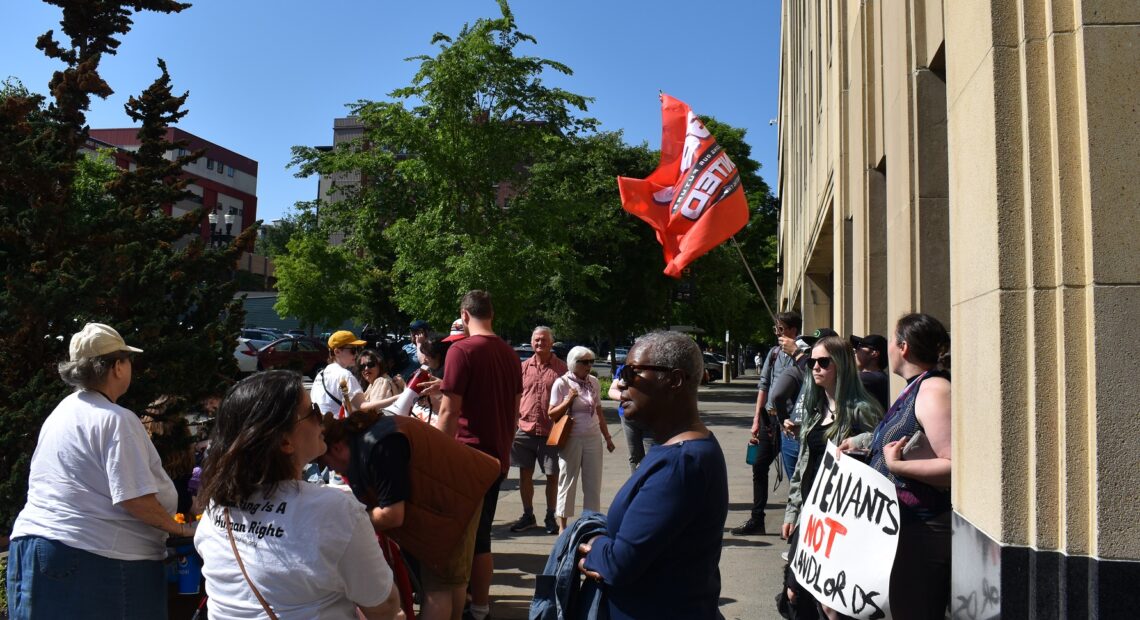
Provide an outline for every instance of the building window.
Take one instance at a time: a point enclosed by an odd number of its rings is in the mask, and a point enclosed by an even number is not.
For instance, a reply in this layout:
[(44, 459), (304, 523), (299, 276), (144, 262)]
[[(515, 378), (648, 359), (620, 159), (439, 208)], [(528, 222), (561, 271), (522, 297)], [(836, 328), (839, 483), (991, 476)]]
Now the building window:
[(234, 177), (234, 168), (231, 166), (227, 166), (226, 169), (227, 175), (230, 177)]
[(217, 167), (217, 172), (220, 174), (224, 174), (224, 171), (226, 167), (223, 163), (219, 161)]
[(209, 170), (213, 170), (214, 168), (214, 160), (207, 158), (207, 169)]

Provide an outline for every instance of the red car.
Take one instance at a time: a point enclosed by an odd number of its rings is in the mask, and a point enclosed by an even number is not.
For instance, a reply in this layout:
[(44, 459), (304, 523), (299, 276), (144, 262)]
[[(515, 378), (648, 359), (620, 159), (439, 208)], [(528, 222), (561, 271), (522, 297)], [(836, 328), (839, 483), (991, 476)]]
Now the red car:
[(318, 371), (326, 365), (329, 350), (324, 342), (311, 338), (284, 337), (273, 341), (258, 351), (258, 370), (264, 370), (278, 368), (283, 368), (297, 371), (311, 378), (315, 376)]

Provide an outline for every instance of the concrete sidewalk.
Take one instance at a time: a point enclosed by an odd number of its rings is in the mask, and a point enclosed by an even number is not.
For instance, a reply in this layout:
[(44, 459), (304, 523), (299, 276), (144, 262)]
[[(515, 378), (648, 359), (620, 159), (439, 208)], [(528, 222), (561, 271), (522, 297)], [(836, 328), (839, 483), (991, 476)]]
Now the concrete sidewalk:
[[(720, 566), (722, 585), (720, 610), (727, 620), (780, 618), (775, 609), (774, 598), (781, 586), (783, 563), (780, 554), (787, 546), (778, 536), (787, 490), (787, 480), (771, 495), (766, 524), (768, 535), (737, 537), (729, 532), (748, 518), (751, 501), (751, 468), (744, 461), (756, 396), (755, 376), (744, 375), (728, 385), (718, 382), (700, 388), (700, 408), (703, 419), (716, 436), (725, 452), (729, 478), (729, 513), (725, 528)], [(492, 614), (495, 619), (526, 619), (534, 590), (534, 575), (541, 572), (556, 537), (537, 527), (521, 533), (510, 533), (508, 525), (522, 514), (518, 485), (518, 470), (513, 468), (502, 486), (493, 533), (493, 550), (495, 554), (495, 575), (492, 588)], [(603, 458), (602, 513), (607, 510), (610, 502), (629, 475), (627, 447), (616, 412), (616, 403), (604, 401), (607, 421), (617, 449)], [(537, 474), (535, 493), (536, 514), (541, 524), (545, 506), (543, 475)]]

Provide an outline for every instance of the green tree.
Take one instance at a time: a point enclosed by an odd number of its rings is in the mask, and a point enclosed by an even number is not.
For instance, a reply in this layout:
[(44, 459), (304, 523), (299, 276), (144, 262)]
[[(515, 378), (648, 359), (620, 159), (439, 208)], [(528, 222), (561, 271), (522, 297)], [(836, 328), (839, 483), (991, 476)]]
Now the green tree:
[(87, 139), (85, 115), (92, 96), (105, 97), (112, 93), (97, 71), (103, 54), (114, 54), (120, 36), (130, 31), (132, 11), (178, 12), (189, 6), (166, 0), (81, 3), (57, 1), (63, 8), (62, 30), (69, 44), (61, 45), (49, 30), (36, 45), (65, 66), (51, 78), (51, 101), (13, 83), (0, 92), (0, 256), (5, 286), (0, 289), (0, 529), (6, 530), (24, 503), (29, 461), (41, 423), (68, 390), (57, 377), (56, 364), (67, 357), (68, 338), (88, 321), (112, 324), (131, 342), (146, 351), (137, 360), (132, 387), (120, 403), (139, 413), (161, 396), (172, 398), (164, 414), (174, 420), (202, 396), (220, 391), (234, 374), (234, 337), (243, 320), (240, 303), (234, 301), (230, 275), (241, 249), (251, 247), (253, 230), (244, 231), (231, 247), (220, 251), (207, 248), (196, 234), (206, 215), (200, 210), (177, 219), (163, 216), (160, 208), (186, 194), (180, 167), (186, 160), (167, 161), (164, 154), (178, 146), (164, 142), (165, 127), (181, 118), (185, 95), (172, 95), (169, 76), (161, 60), (159, 79), (125, 106), (129, 117), (140, 124), (141, 145), (132, 171), (122, 171), (105, 159), (87, 157), (80, 151)]
[(556, 273), (545, 284), (533, 323), (548, 322), (554, 326), (560, 339), (605, 340), (617, 345), (632, 334), (665, 325), (670, 279), (662, 274), (661, 251), (651, 228), (622, 209), (616, 176), (644, 177), (653, 170), (657, 157), (646, 145), (628, 146), (619, 132), (604, 132), (565, 140), (532, 166), (528, 192), (519, 202), (542, 214), (534, 235), (544, 252), (556, 261)]
[(356, 285), (360, 280), (360, 265), (344, 246), (331, 246), (323, 236), (313, 233), (295, 234), (288, 243), (286, 254), (278, 256), (275, 265), (280, 293), (274, 307), (280, 316), (295, 316), (306, 327), (338, 326), (356, 315), (361, 303), (360, 291)]
[[(483, 19), (464, 26), (456, 37), (436, 33), (437, 54), (411, 58), (421, 64), (410, 85), (392, 92), (390, 102), (360, 101), (351, 108), (365, 126), (363, 138), (328, 151), (296, 146), (293, 157), (300, 176), (360, 171), (362, 181), (358, 186), (336, 188), (345, 195), (340, 202), (318, 204), (320, 229), (328, 234), (343, 232), (353, 258), (376, 272), (365, 291), (389, 289), (398, 309), (441, 326), (455, 319), (459, 297), (470, 288), (484, 288), (494, 293), (498, 329), (518, 328), (552, 274), (554, 262), (533, 240), (534, 210), (515, 200), (529, 185), (528, 165), (553, 145), (594, 127), (594, 121), (575, 114), (586, 109), (587, 98), (544, 84), (542, 77), (546, 70), (570, 75), (570, 68), (550, 60), (519, 54), (519, 46), (536, 41), (519, 30), (505, 0), (500, 0), (500, 17)], [(378, 323), (380, 316), (357, 316)], [(281, 282), (283, 293), (290, 284)]]
[(293, 210), (280, 219), (260, 227), (261, 233), (256, 243), (256, 253), (271, 258), (275, 258), (288, 252), (287, 245), (294, 235), (302, 234), (316, 229), (316, 220), (310, 209), (299, 208)]

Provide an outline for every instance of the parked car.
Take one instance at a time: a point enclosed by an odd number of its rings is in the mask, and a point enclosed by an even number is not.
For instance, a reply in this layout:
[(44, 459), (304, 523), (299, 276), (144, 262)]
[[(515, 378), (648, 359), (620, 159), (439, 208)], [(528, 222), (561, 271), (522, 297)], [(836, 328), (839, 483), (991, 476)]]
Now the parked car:
[(524, 361), (534, 356), (535, 352), (529, 345), (525, 346), (518, 346), (514, 347), (515, 352), (519, 355), (520, 361)]
[(282, 337), (280, 334), (268, 329), (251, 327), (242, 329), (239, 335), (240, 338), (252, 341), (255, 348), (259, 349), (276, 340)]
[(705, 379), (704, 383), (720, 380), (723, 375), (723, 367), (715, 354), (707, 352), (703, 354), (705, 365)]
[(625, 364), (629, 349), (628, 347), (615, 347), (611, 352), (609, 356), (610, 361), (616, 364)]
[(326, 365), (327, 357), (327, 346), (316, 339), (306, 337), (300, 338), (286, 337), (275, 340), (258, 351), (258, 370), (264, 370), (278, 368), (283, 368), (297, 371), (311, 378), (315, 376), (318, 371)]
[(293, 329), (288, 331), (285, 335), (293, 337), (304, 337), (308, 335), (304, 330), (298, 329)]
[(256, 341), (253, 341), (239, 337), (234, 352), (234, 356), (238, 366), (239, 373), (244, 375), (257, 371), (258, 359), (258, 347), (252, 343)]

